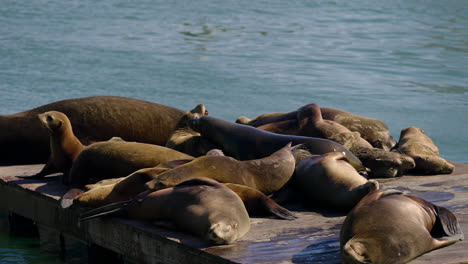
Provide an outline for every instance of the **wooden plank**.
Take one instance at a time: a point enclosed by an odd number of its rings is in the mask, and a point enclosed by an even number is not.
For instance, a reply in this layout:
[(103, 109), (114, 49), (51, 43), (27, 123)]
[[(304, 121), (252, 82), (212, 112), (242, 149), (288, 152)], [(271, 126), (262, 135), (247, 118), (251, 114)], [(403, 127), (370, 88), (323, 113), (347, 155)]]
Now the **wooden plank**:
[[(3, 181), (0, 185), (0, 206), (44, 223), (49, 223), (85, 241), (94, 243), (112, 250), (133, 256), (139, 256), (142, 261), (149, 263), (158, 263), (163, 260), (169, 263), (183, 263), (187, 261), (194, 263), (228, 263), (339, 263), (339, 232), (345, 216), (324, 210), (305, 208), (297, 204), (287, 204), (286, 207), (296, 213), (299, 218), (293, 221), (288, 221), (271, 218), (252, 218), (250, 232), (233, 245), (217, 246), (210, 246), (205, 242), (192, 236), (158, 227), (148, 223), (117, 218), (92, 220), (77, 228), (69, 226), (76, 225), (76, 212), (59, 209), (57, 199), (67, 190), (56, 177), (49, 177), (44, 180), (19, 180), (15, 175), (28, 175), (37, 172), (41, 166), (37, 165), (20, 166), (0, 167), (0, 174)], [(383, 187), (398, 189), (445, 207), (455, 213), (465, 234), (468, 234), (468, 164), (453, 163), (457, 166), (455, 172), (449, 175), (421, 176), (407, 176), (391, 179), (377, 179)], [(416, 259), (412, 263), (453, 263), (468, 262), (468, 241), (462, 241), (452, 245), (426, 254)], [(46, 205), (35, 200), (48, 200)]]

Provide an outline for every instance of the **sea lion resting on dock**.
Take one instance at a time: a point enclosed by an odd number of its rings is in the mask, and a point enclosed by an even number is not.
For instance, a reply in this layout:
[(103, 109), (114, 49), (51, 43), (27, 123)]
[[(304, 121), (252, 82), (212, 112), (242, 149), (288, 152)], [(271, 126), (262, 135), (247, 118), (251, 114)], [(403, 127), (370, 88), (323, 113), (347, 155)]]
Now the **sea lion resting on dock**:
[(358, 158), (347, 149), (338, 143), (330, 140), (316, 138), (288, 135), (282, 135), (268, 132), (250, 126), (233, 123), (209, 116), (205, 116), (188, 121), (190, 128), (200, 133), (202, 137), (206, 138), (212, 142), (226, 154), (240, 160), (248, 160), (262, 158), (267, 156), (278, 150), (290, 142), (294, 145), (300, 144), (313, 154), (322, 154), (336, 151), (345, 153), (345, 159), (355, 168), (360, 172), (365, 172), (366, 170), (364, 166)]
[(403, 195), (399, 192), (394, 190), (377, 190), (365, 196), (347, 216), (342, 227), (340, 237), (340, 247), (343, 263), (405, 263), (429, 251), (452, 244), (463, 239), (463, 234), (456, 218), (450, 211), (445, 208), (434, 205), (422, 199), (408, 195)]
[(86, 184), (98, 182), (100, 180), (110, 178), (117, 178), (124, 177), (140, 169), (154, 167), (160, 163), (174, 160), (189, 159), (193, 159), (193, 157), (183, 153), (164, 147), (156, 145), (135, 142), (117, 141), (109, 141), (95, 143), (85, 148), (76, 159), (70, 171), (68, 179), (64, 183), (74, 188), (80, 188)]
[(257, 128), (276, 133), (297, 135), (322, 138), (332, 140), (341, 144), (357, 156), (366, 167), (370, 169), (369, 174), (370, 177), (382, 177), (386, 178), (400, 176), (415, 166), (413, 159), (409, 156), (394, 152), (390, 152), (386, 150), (378, 148), (374, 148), (371, 144), (361, 137), (359, 132), (353, 132), (344, 126), (332, 120), (324, 120), (319, 106), (315, 104), (309, 104), (297, 110), (296, 120), (289, 120), (262, 125)]
[(298, 161), (296, 167), (295, 173), (292, 180), (294, 188), (297, 189), (302, 201), (311, 206), (320, 206), (326, 208), (333, 208), (342, 211), (347, 212), (353, 208), (365, 195), (379, 188), (378, 182), (374, 180), (368, 180), (358, 173), (350, 164), (343, 160), (344, 154), (339, 152), (328, 153)]
[(206, 177), (214, 179), (222, 183), (232, 183), (244, 185), (255, 189), (265, 194), (270, 194), (277, 191), (287, 183), (294, 172), (295, 162), (290, 142), (287, 145), (270, 155), (264, 158), (252, 160), (242, 161), (226, 156), (205, 156), (199, 157), (185, 164), (164, 172), (158, 175), (152, 180), (146, 183), (148, 190), (157, 190), (174, 186), (189, 179), (199, 177)]
[(405, 154), (413, 158), (416, 165), (414, 170), (426, 174), (448, 174), (452, 173), (454, 169), (454, 165), (450, 164), (444, 159), (439, 157), (439, 150), (430, 137), (427, 136), (422, 129), (413, 126), (403, 129), (400, 134), (400, 138), (398, 143), (395, 147), (394, 151)]
[[(116, 179), (104, 180), (97, 183), (84, 186), (89, 190), (85, 192), (80, 189), (72, 189), (63, 196), (61, 202), (62, 208), (66, 208), (72, 205), (79, 206), (85, 206), (98, 207), (114, 203), (123, 202), (131, 199), (142, 192), (147, 190), (145, 183), (152, 180), (161, 173), (167, 171), (191, 161), (192, 160), (176, 160), (162, 163), (152, 168), (141, 169), (133, 173), (126, 177)], [(255, 216), (271, 214), (283, 219), (291, 220), (296, 219), (294, 215), (286, 209), (282, 207), (270, 198), (259, 191), (243, 185), (229, 183), (224, 184), (236, 193), (243, 201), (249, 214)]]
[(129, 202), (115, 210), (110, 206), (110, 213), (105, 207), (98, 208), (83, 215), (82, 220), (118, 212), (125, 215), (130, 218), (149, 221), (166, 220), (173, 222), (178, 229), (186, 231), (208, 240), (215, 244), (230, 244), (245, 235), (248, 231), (250, 227), (250, 219), (242, 200), (230, 189), (214, 180), (206, 178), (195, 178), (180, 184), (174, 187), (153, 192), (143, 197), (139, 197), (132, 202)]
[[(332, 108), (326, 108), (322, 107), (321, 110), (323, 119), (333, 121), (339, 123), (353, 132), (359, 132), (360, 136), (367, 141), (374, 147), (386, 150), (390, 150), (396, 143), (385, 123), (377, 119), (367, 117), (354, 114), (344, 111)], [(267, 124), (279, 122), (283, 122), (282, 125), (286, 125), (289, 121), (289, 126), (296, 124), (302, 119), (301, 111), (311, 105), (305, 105), (297, 110), (289, 113), (274, 113), (264, 114), (252, 119), (245, 117), (240, 117), (235, 121), (238, 123), (258, 127)]]
[(19, 113), (0, 116), (0, 162), (5, 163), (22, 164), (45, 163), (50, 155), (49, 135), (41, 126), (37, 119), (37, 115), (49, 111), (58, 111), (67, 115), (74, 127), (74, 131), (79, 140), (86, 145), (96, 142), (107, 140), (113, 137), (120, 137), (128, 141), (135, 141), (160, 145), (165, 145), (180, 118), (184, 115), (184, 111), (171, 107), (146, 101), (123, 97), (107, 96), (95, 96), (65, 100), (52, 103)]

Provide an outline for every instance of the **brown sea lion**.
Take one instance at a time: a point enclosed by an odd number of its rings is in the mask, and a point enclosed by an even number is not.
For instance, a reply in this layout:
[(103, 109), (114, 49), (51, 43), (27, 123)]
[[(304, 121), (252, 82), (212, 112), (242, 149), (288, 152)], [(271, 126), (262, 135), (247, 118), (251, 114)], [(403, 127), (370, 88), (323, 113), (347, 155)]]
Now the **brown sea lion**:
[(184, 111), (171, 107), (146, 101), (123, 97), (107, 96), (96, 96), (59, 101), (41, 106), (30, 110), (14, 114), (0, 116), (0, 163), (21, 163), (25, 164), (38, 163), (45, 163), (50, 155), (49, 134), (41, 127), (41, 123), (37, 119), (37, 115), (49, 111), (58, 111), (67, 115), (74, 127), (75, 136), (85, 145), (95, 142), (107, 140), (117, 135), (127, 141), (135, 141), (160, 145), (165, 145), (180, 118), (184, 115)]
[[(359, 132), (360, 136), (367, 141), (374, 147), (386, 150), (390, 150), (396, 143), (385, 123), (377, 119), (367, 117), (354, 114), (344, 111), (332, 108), (326, 108), (322, 107), (321, 110), (323, 119), (334, 121), (344, 126), (353, 132)], [(309, 105), (305, 105), (297, 110), (289, 113), (272, 113), (259, 116), (251, 120), (245, 117), (240, 117), (236, 122), (252, 126), (257, 127), (267, 124), (279, 122), (284, 122), (275, 126), (293, 126), (296, 121), (301, 119), (298, 115), (303, 107), (307, 107)]]
[(413, 158), (416, 164), (415, 169), (417, 171), (426, 174), (448, 174), (452, 173), (455, 167), (444, 159), (439, 157), (439, 150), (430, 137), (427, 136), (422, 129), (413, 126), (403, 129), (401, 132), (399, 141), (394, 150), (405, 154)]
[(403, 175), (415, 167), (415, 162), (412, 157), (404, 154), (399, 153), (376, 148), (368, 149), (363, 148), (355, 150), (356, 156), (361, 160), (366, 167), (370, 169), (369, 173), (369, 177), (374, 178), (391, 178)]
[(208, 116), (189, 120), (189, 126), (195, 131), (200, 132), (201, 136), (206, 138), (212, 142), (219, 148), (228, 155), (240, 160), (248, 160), (262, 158), (267, 156), (278, 150), (290, 142), (294, 145), (301, 144), (313, 154), (322, 154), (335, 151), (347, 153), (345, 159), (359, 171), (367, 171), (358, 158), (347, 149), (338, 143), (330, 140), (308, 137), (275, 134), (249, 126), (230, 122)]
[[(129, 218), (149, 221), (164, 220), (168, 220), (174, 222), (175, 226), (181, 230), (186, 231), (208, 240), (215, 244), (230, 244), (240, 238), (247, 233), (250, 227), (250, 220), (244, 204), (237, 194), (225, 186), (211, 179), (205, 178), (196, 178), (182, 183), (174, 187), (152, 192), (146, 196), (140, 198), (136, 201), (127, 203), (126, 205), (117, 209), (117, 211), (124, 214)], [(97, 211), (99, 216), (106, 214), (106, 208), (98, 208), (83, 215), (83, 219), (87, 219), (95, 217)], [(114, 208), (112, 215), (116, 213)]]
[(48, 131), (50, 135), (50, 149), (51, 154), (44, 168), (38, 173), (30, 178), (41, 178), (47, 175), (58, 172), (63, 172), (64, 174), (68, 174), (73, 162), (85, 147), (81, 143), (76, 137), (73, 132), (71, 124), (67, 116), (61, 112), (55, 111), (50, 111), (38, 115), (39, 120)]
[(86, 184), (93, 183), (106, 178), (117, 178), (124, 177), (140, 169), (154, 167), (160, 163), (174, 160), (193, 159), (193, 157), (183, 153), (164, 147), (156, 145), (135, 142), (117, 141), (107, 141), (92, 144), (85, 148), (76, 159), (70, 171), (69, 176), (64, 183), (74, 188), (80, 188)]
[(303, 202), (313, 206), (318, 206), (335, 209), (347, 212), (353, 208), (359, 201), (363, 197), (370, 192), (379, 188), (378, 182), (374, 180), (368, 180), (359, 174), (349, 163), (344, 160), (344, 153), (338, 152), (331, 152), (315, 157), (309, 158), (302, 160), (297, 163), (293, 181), (294, 188), (298, 190)]
[[(98, 207), (114, 203), (123, 202), (131, 199), (142, 192), (147, 191), (145, 183), (153, 179), (161, 173), (187, 163), (192, 160), (176, 160), (162, 163), (152, 168), (147, 168), (139, 170), (126, 177), (115, 179), (109, 179), (103, 180), (95, 184), (86, 185), (85, 187), (88, 191), (73, 189), (62, 198), (61, 202), (62, 208), (66, 208), (72, 205)], [(273, 214), (283, 219), (292, 220), (296, 218), (291, 212), (279, 205), (269, 197), (254, 189), (243, 185), (228, 183), (223, 183), (229, 188), (239, 195), (246, 207), (248, 212), (252, 215)]]
[(214, 179), (222, 183), (232, 183), (244, 185), (255, 189), (265, 194), (270, 194), (278, 190), (288, 182), (294, 172), (295, 164), (295, 160), (292, 154), (290, 142), (289, 144), (267, 157), (254, 160), (240, 161), (227, 156), (204, 156), (196, 158), (192, 161), (171, 170), (169, 170), (158, 175), (152, 180), (145, 184), (149, 190), (157, 190), (174, 186), (189, 179), (199, 177), (205, 177)]
[(208, 112), (203, 104), (199, 104), (193, 109), (185, 113), (178, 122), (174, 131), (171, 135), (165, 146), (172, 149), (185, 153), (192, 156), (197, 157), (204, 155), (211, 149), (215, 148), (214, 144), (208, 140), (204, 138), (202, 138), (198, 132), (196, 132), (189, 128), (188, 124), (188, 120), (206, 115), (208, 115)]
[(352, 132), (344, 126), (334, 121), (328, 120), (324, 120), (319, 106), (316, 104), (310, 104), (305, 106), (304, 106), (297, 110), (297, 115), (295, 120), (289, 120), (273, 123), (266, 124), (258, 127), (260, 129), (275, 133), (297, 135), (311, 137), (317, 137), (327, 139), (331, 139), (341, 144), (347, 148), (352, 152), (356, 148), (365, 148), (370, 149), (374, 147), (371, 144), (361, 137), (358, 132)]
[(344, 263), (390, 263), (394, 264), (405, 263), (429, 251), (452, 244), (464, 238), (456, 217), (446, 208), (437, 206), (417, 197), (402, 194), (393, 190), (377, 190), (365, 196), (347, 216), (341, 229), (340, 240), (341, 255)]

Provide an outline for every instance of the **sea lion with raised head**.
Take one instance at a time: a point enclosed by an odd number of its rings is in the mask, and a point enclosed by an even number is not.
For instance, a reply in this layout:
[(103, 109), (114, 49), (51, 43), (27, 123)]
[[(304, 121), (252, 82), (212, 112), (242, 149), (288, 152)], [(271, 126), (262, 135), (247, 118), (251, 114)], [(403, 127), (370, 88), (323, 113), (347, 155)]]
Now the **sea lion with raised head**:
[[(385, 123), (377, 119), (371, 118), (332, 108), (326, 108), (322, 107), (321, 110), (323, 119), (334, 121), (344, 126), (353, 132), (359, 132), (360, 136), (367, 141), (374, 147), (386, 150), (390, 150), (396, 143)], [(297, 110), (287, 113), (274, 113), (264, 114), (253, 119), (249, 119), (245, 117), (240, 117), (235, 122), (256, 127), (268, 124), (282, 122), (275, 125), (275, 127), (282, 126), (284, 127), (281, 129), (290, 128), (296, 124), (302, 118), (298, 115), (304, 107), (310, 106), (306, 105)]]
[(203, 116), (208, 115), (208, 112), (203, 104), (199, 104), (193, 109), (185, 113), (178, 122), (174, 131), (171, 135), (165, 146), (172, 149), (182, 152), (195, 157), (198, 157), (206, 154), (207, 152), (215, 147), (213, 143), (206, 139), (201, 137), (199, 133), (194, 131), (188, 127), (188, 120), (193, 118), (197, 118)]
[(73, 162), (85, 147), (81, 143), (76, 137), (73, 132), (71, 124), (67, 116), (61, 112), (55, 111), (50, 111), (37, 115), (42, 124), (47, 130), (50, 136), (50, 157), (46, 164), (40, 172), (28, 178), (41, 178), (47, 175), (58, 172), (62, 172), (67, 175), (72, 166)]
[[(138, 197), (136, 201), (126, 203), (125, 206), (119, 206), (118, 209), (111, 209), (112, 214), (119, 212), (129, 218), (149, 221), (166, 220), (173, 222), (178, 229), (185, 231), (206, 239), (215, 244), (230, 244), (245, 235), (248, 231), (250, 227), (250, 218), (242, 201), (237, 194), (230, 189), (214, 180), (206, 178), (196, 178), (184, 182), (174, 187), (152, 192), (143, 197)], [(104, 208), (98, 208), (82, 215), (82, 220), (104, 215), (110, 213)]]
[(403, 129), (401, 132), (399, 141), (395, 147), (395, 151), (405, 154), (413, 158), (416, 165), (414, 170), (426, 174), (448, 174), (452, 173), (455, 167), (439, 156), (439, 150), (430, 137), (428, 137), (422, 129), (413, 126)]
[(214, 179), (222, 183), (232, 183), (244, 185), (255, 189), (265, 194), (270, 194), (278, 190), (288, 182), (294, 172), (295, 162), (290, 142), (287, 145), (270, 155), (264, 158), (244, 161), (240, 161), (228, 156), (205, 156), (199, 157), (185, 164), (157, 175), (153, 180), (149, 181), (146, 185), (149, 190), (157, 190), (174, 186), (189, 179), (199, 177), (205, 177)]
[(135, 141), (160, 145), (165, 145), (180, 118), (184, 115), (184, 111), (168, 106), (136, 99), (112, 96), (96, 96), (90, 97), (71, 99), (51, 103), (23, 112), (0, 116), (0, 162), (20, 164), (45, 163), (50, 155), (49, 134), (41, 127), (41, 123), (37, 119), (37, 115), (49, 111), (58, 111), (67, 115), (74, 127), (74, 132), (78, 139), (85, 145), (95, 142), (107, 140), (116, 136), (128, 141)]
[(342, 227), (340, 237), (340, 249), (343, 263), (387, 263), (392, 264), (405, 263), (429, 251), (452, 244), (463, 239), (463, 234), (455, 215), (445, 208), (435, 205), (417, 197), (402, 194), (394, 190), (377, 190), (364, 197), (347, 216)]
[(262, 158), (272, 154), (290, 142), (294, 145), (300, 144), (306, 149), (314, 154), (322, 154), (336, 151), (345, 153), (345, 159), (360, 172), (365, 172), (366, 170), (364, 166), (358, 158), (342, 145), (330, 140), (308, 137), (289, 135), (284, 135), (272, 133), (246, 125), (238, 124), (207, 116), (189, 120), (189, 126), (194, 130), (198, 132), (204, 137), (212, 142), (219, 148), (228, 155), (240, 160), (248, 160)]
[(366, 194), (379, 188), (378, 182), (374, 180), (368, 180), (361, 175), (347, 162), (343, 160), (345, 153), (337, 152), (330, 152), (319, 156), (305, 159), (297, 162), (295, 173), (293, 177), (292, 183), (304, 203), (309, 205), (335, 209), (346, 212), (352, 209)]

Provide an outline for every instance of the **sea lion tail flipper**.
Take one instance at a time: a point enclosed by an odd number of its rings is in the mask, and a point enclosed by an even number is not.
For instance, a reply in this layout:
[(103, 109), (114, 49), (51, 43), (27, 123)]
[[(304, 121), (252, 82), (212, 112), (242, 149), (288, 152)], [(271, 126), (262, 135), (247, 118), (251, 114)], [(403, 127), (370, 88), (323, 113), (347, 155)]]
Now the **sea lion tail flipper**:
[(259, 212), (267, 212), (276, 216), (280, 218), (280, 219), (293, 220), (297, 218), (293, 213), (278, 204), (272, 199), (261, 192), (253, 188), (246, 186), (238, 184), (228, 183), (224, 183), (225, 186), (229, 188), (237, 194), (242, 200), (248, 212), (253, 215)]
[(74, 199), (83, 193), (84, 193), (84, 190), (77, 188), (72, 188), (64, 194), (60, 200), (60, 204), (63, 209), (70, 207), (73, 203)]
[(437, 238), (437, 239), (441, 239), (451, 241), (460, 241), (464, 239), (464, 235), (461, 229), (458, 221), (456, 217), (452, 212), (445, 208), (439, 206), (433, 205), (436, 211), (437, 215), (436, 223), (431, 232), (431, 234)]

